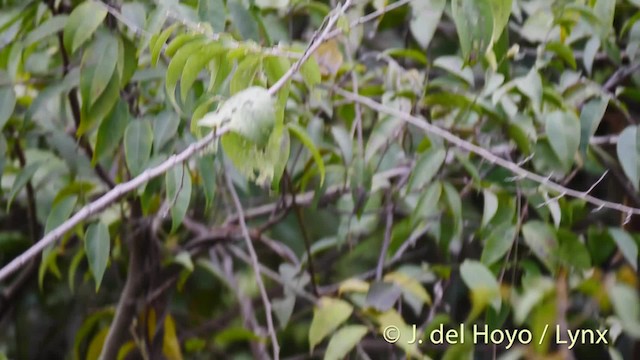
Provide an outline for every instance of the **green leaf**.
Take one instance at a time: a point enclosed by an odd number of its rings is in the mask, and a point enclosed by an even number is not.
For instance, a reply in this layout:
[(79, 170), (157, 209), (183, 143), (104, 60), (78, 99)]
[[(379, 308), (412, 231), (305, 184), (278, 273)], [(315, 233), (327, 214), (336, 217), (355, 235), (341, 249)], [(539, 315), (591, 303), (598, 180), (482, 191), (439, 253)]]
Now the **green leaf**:
[(206, 44), (206, 39), (198, 39), (188, 43), (180, 48), (172, 59), (167, 69), (167, 73), (165, 83), (166, 94), (172, 104), (176, 110), (180, 110), (175, 99), (175, 90), (177, 83), (181, 76), (187, 60)]
[(609, 35), (613, 28), (614, 17), (615, 13), (616, 2), (607, 0), (596, 0), (593, 10), (594, 14), (599, 19), (598, 28), (600, 37), (604, 41)]
[(239, 0), (227, 0), (227, 6), (229, 10), (232, 23), (238, 30), (241, 37), (245, 40), (251, 40), (258, 41), (260, 40), (258, 24), (255, 19)]
[(451, 12), (457, 31), (463, 56), (466, 62), (475, 63), (487, 50), (491, 45), (494, 28), (494, 18), (492, 12), (492, 0), (452, 0), (451, 7)]
[(320, 182), (320, 186), (322, 186), (324, 182), (325, 174), (325, 167), (323, 159), (320, 153), (313, 142), (312, 138), (307, 134), (306, 130), (293, 121), (287, 124), (288, 131), (292, 134), (308, 149), (312, 156), (318, 168), (319, 173), (321, 178)]
[(471, 291), (473, 305), (469, 319), (473, 319), (490, 303), (494, 309), (498, 310), (501, 304), (500, 291), (500, 287), (498, 281), (485, 265), (475, 260), (465, 260), (460, 267), (460, 274), (465, 284)]
[(41, 24), (27, 35), (24, 41), (24, 45), (27, 47), (51, 35), (54, 35), (60, 31), (62, 31), (67, 21), (68, 17), (67, 15), (57, 15), (50, 18)]
[[(89, 102), (88, 107), (92, 106), (104, 91), (112, 78), (115, 70), (118, 58), (118, 42), (116, 38), (112, 36), (101, 36), (95, 47), (92, 47), (98, 59), (93, 72), (93, 76), (91, 80), (91, 85), (88, 98), (82, 100)], [(84, 72), (81, 72), (81, 82), (83, 77)]]
[(262, 9), (286, 9), (289, 4), (289, 0), (256, 0), (255, 2), (256, 6)]
[(302, 75), (304, 82), (309, 89), (313, 89), (317, 85), (321, 83), (321, 73), (320, 68), (315, 57), (311, 57), (304, 63), (303, 63), (300, 69), (300, 74)]
[(206, 39), (202, 34), (196, 33), (185, 33), (177, 36), (169, 43), (165, 49), (165, 55), (171, 58), (184, 46), (194, 41), (202, 41)]
[(108, 262), (110, 251), (110, 238), (109, 231), (106, 225), (101, 222), (97, 222), (88, 227), (85, 239), (85, 250), (89, 266), (96, 283), (96, 292), (98, 291)]
[(583, 54), (583, 63), (588, 75), (591, 75), (592, 71), (593, 65), (594, 60), (600, 47), (600, 39), (596, 36), (592, 36), (587, 42), (584, 49)]
[(540, 221), (530, 221), (523, 225), (521, 230), (525, 242), (530, 249), (542, 263), (546, 265), (549, 270), (553, 272), (555, 271), (555, 265), (557, 261), (556, 256), (558, 247), (558, 243), (555, 235), (547, 224)]
[(109, 156), (112, 156), (114, 151), (117, 149), (128, 125), (130, 121), (130, 116), (127, 105), (124, 101), (120, 99), (109, 115), (101, 123), (98, 129), (95, 149), (92, 160), (92, 165), (95, 165), (99, 161)]
[(150, 44), (151, 52), (151, 65), (156, 67), (161, 52), (166, 42), (178, 26), (178, 21), (162, 31), (158, 36), (153, 39)]
[(45, 235), (66, 221), (71, 215), (74, 208), (76, 204), (77, 198), (76, 196), (68, 196), (58, 201), (52, 208), (48, 216), (46, 221), (44, 233)]
[(516, 227), (510, 224), (506, 223), (494, 228), (488, 235), (482, 251), (481, 262), (487, 266), (490, 266), (498, 261), (508, 252), (516, 238)]
[(609, 101), (609, 96), (604, 96), (602, 97), (597, 97), (587, 102), (582, 108), (580, 116), (580, 145), (579, 150), (584, 158), (591, 138), (595, 133), (606, 111)]
[(20, 171), (15, 179), (11, 190), (9, 196), (7, 203), (7, 211), (9, 211), (12, 202), (15, 197), (25, 186), (31, 179), (35, 173), (39, 168), (41, 166), (41, 162), (36, 162), (30, 164), (26, 166)]
[(483, 190), (484, 199), (483, 212), (481, 224), (483, 228), (486, 226), (496, 213), (498, 209), (498, 198), (494, 193), (489, 190)]
[(85, 257), (85, 253), (84, 249), (80, 248), (76, 253), (72, 259), (69, 266), (68, 275), (68, 283), (71, 293), (74, 293), (75, 283), (75, 279), (77, 270), (81, 262)]
[(540, 75), (536, 69), (533, 67), (525, 77), (521, 77), (515, 80), (516, 87), (525, 95), (530, 99), (533, 108), (536, 113), (540, 111), (542, 103), (543, 91), (542, 81)]
[(118, 38), (119, 48), (119, 56), (117, 66), (119, 77), (120, 87), (123, 88), (127, 85), (132, 78), (138, 68), (138, 64), (137, 49), (134, 43), (126, 37), (122, 36)]
[(350, 317), (353, 311), (353, 307), (348, 303), (342, 300), (327, 297), (323, 297), (318, 300), (317, 304), (314, 308), (314, 313), (309, 332), (309, 339), (310, 351), (312, 352), (316, 345), (320, 343), (325, 337), (331, 333)]
[(623, 330), (636, 339), (640, 339), (640, 300), (636, 289), (624, 284), (616, 284), (609, 289), (610, 296), (609, 296), (616, 314), (620, 320)]
[(10, 118), (13, 113), (14, 108), (16, 104), (16, 96), (14, 91), (13, 86), (0, 86), (0, 130), (2, 130)]
[(219, 33), (224, 32), (226, 23), (226, 19), (227, 11), (225, 4), (223, 0), (198, 0), (198, 14), (201, 21), (205, 21), (209, 23), (212, 27), (214, 32)]
[(629, 126), (623, 130), (619, 136), (617, 146), (616, 145), (617, 156), (625, 174), (629, 179), (636, 190), (640, 189), (640, 162), (639, 147), (637, 141), (637, 126)]
[(415, 0), (409, 3), (411, 7), (412, 13), (410, 24), (410, 30), (414, 38), (418, 43), (422, 49), (426, 49), (431, 41), (440, 20), (446, 4), (446, 0)]
[(167, 172), (165, 177), (166, 185), (166, 200), (169, 205), (172, 219), (172, 225), (171, 232), (174, 232), (178, 228), (185, 216), (190, 202), (192, 189), (192, 182), (190, 173), (186, 166), (178, 166)]
[(562, 163), (565, 169), (570, 168), (573, 163), (575, 155), (578, 150), (580, 142), (580, 121), (573, 112), (554, 111), (546, 116), (545, 125), (545, 130), (551, 146), (556, 155)]
[(407, 187), (407, 191), (412, 191), (421, 189), (429, 183), (437, 173), (445, 160), (446, 154), (446, 150), (439, 148), (435, 148), (425, 152), (425, 153), (419, 155), (414, 170), (411, 175)]
[(213, 155), (207, 155), (199, 158), (198, 161), (198, 168), (201, 179), (201, 184), (204, 191), (205, 196), (206, 200), (206, 208), (210, 207), (215, 197), (216, 189), (217, 188), (214, 164), (214, 159), (215, 159)]
[(249, 56), (244, 59), (238, 66), (231, 80), (230, 85), (230, 93), (233, 95), (251, 86), (257, 74), (261, 59), (257, 56)]
[(124, 147), (126, 164), (132, 176), (136, 176), (143, 172), (149, 160), (151, 152), (153, 140), (153, 132), (151, 126), (148, 121), (143, 120), (131, 121), (125, 130), (124, 139)]
[(185, 102), (189, 90), (197, 78), (200, 71), (218, 55), (224, 52), (225, 48), (219, 43), (213, 43), (205, 46), (193, 54), (185, 63), (180, 82), (180, 92), (182, 101)]
[(83, 43), (87, 41), (96, 30), (105, 18), (107, 14), (106, 8), (94, 1), (87, 1), (77, 6), (70, 14), (64, 27), (64, 31), (63, 42), (65, 47), (70, 53), (74, 53)]
[(156, 153), (160, 152), (162, 148), (168, 141), (177, 137), (177, 131), (180, 123), (180, 119), (174, 112), (166, 110), (155, 116), (153, 120), (153, 131), (154, 135), (153, 140), (153, 148)]
[(569, 46), (560, 42), (550, 42), (545, 45), (545, 50), (553, 52), (558, 56), (574, 70), (578, 67), (577, 66), (573, 51)]
[(324, 360), (337, 360), (344, 359), (348, 354), (360, 341), (364, 337), (368, 331), (367, 327), (362, 325), (350, 325), (341, 328), (331, 337), (324, 356)]
[(620, 229), (614, 228), (610, 228), (609, 233), (618, 247), (620, 251), (632, 267), (636, 272), (638, 268), (637, 260), (638, 262), (638, 245), (634, 239), (625, 231)]
[(558, 234), (560, 245), (558, 251), (558, 260), (563, 263), (578, 270), (586, 270), (591, 267), (591, 259), (588, 251), (585, 245), (581, 242), (576, 234), (564, 229), (559, 229)]

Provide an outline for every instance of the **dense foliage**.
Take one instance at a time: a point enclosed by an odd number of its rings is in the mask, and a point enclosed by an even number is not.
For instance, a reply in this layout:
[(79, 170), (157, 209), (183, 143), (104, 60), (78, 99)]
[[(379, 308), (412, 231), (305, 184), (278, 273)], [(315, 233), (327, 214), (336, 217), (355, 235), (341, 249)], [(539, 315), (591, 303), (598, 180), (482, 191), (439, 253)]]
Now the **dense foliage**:
[[(638, 267), (640, 216), (640, 6), (639, 0), (421, 0), (380, 1), (246, 0), (0, 0), (0, 359), (266, 359), (270, 358), (447, 359), (640, 359), (640, 311)], [(531, 341), (474, 341), (473, 327), (529, 332)], [(440, 329), (458, 329), (468, 340), (438, 343), (430, 335)], [(606, 337), (566, 344), (558, 340), (586, 330)], [(414, 323), (420, 341), (410, 341)]]

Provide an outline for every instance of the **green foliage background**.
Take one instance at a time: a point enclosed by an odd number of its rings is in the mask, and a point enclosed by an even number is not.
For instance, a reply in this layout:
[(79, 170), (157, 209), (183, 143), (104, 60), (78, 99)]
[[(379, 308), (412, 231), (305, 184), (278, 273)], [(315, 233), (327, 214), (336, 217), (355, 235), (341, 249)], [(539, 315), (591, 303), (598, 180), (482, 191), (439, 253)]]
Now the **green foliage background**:
[[(0, 282), (0, 359), (240, 359), (254, 358), (594, 359), (639, 359), (640, 315), (638, 264), (640, 197), (640, 143), (637, 128), (640, 111), (640, 0), (424, 0), (331, 2), (302, 0), (108, 0), (0, 0), (0, 264), (4, 266), (79, 211), (90, 213), (78, 226)], [(456, 344), (406, 343), (414, 323), (422, 335), (439, 326), (458, 328), (461, 323), (499, 329), (530, 329), (532, 344)], [(608, 330), (608, 344), (579, 345), (571, 349), (556, 343), (554, 328)], [(147, 170), (170, 162), (183, 150), (196, 155), (151, 179)], [(81, 209), (110, 191), (121, 196), (101, 212)], [(395, 325), (403, 336), (394, 345), (383, 341), (384, 328)], [(137, 177), (145, 180), (134, 192), (120, 193), (121, 185)], [(208, 136), (217, 137), (202, 150), (189, 150)]]

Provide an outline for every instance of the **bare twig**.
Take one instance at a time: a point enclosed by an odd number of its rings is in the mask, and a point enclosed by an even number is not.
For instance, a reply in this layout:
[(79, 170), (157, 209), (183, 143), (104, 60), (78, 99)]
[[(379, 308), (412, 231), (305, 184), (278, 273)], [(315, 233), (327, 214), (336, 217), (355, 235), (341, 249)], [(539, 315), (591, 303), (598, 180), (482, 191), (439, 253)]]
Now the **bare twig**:
[[(342, 14), (348, 9), (351, 4), (352, 0), (345, 0), (343, 5), (334, 10), (334, 14), (330, 15), (322, 32), (316, 35), (310, 42), (307, 48), (302, 55), (289, 69), (268, 91), (272, 95), (278, 92), (293, 76), (314, 52), (318, 49), (320, 45), (328, 39), (329, 34)], [(338, 34), (342, 32), (339, 29)]]
[(243, 236), (251, 258), (252, 265), (255, 275), (257, 284), (260, 290), (265, 309), (265, 315), (267, 322), (268, 331), (271, 337), (274, 360), (279, 359), (279, 347), (273, 321), (271, 303), (267, 295), (266, 289), (261, 276), (259, 262), (251, 240), (250, 234), (244, 219), (242, 205), (228, 172), (225, 172), (225, 176), (228, 189), (232, 197), (233, 202), (239, 215), (239, 221)]
[(446, 130), (427, 122), (422, 119), (386, 106), (368, 98), (344, 90), (336, 87), (334, 91), (340, 95), (355, 102), (358, 102), (380, 112), (385, 113), (403, 120), (431, 134), (439, 137), (454, 145), (459, 148), (475, 154), (492, 163), (504, 168), (516, 175), (516, 177), (530, 180), (558, 193), (564, 193), (568, 196), (581, 199), (596, 206), (606, 208), (628, 214), (640, 214), (640, 208), (636, 208), (600, 199), (585, 192), (571, 189), (550, 180), (550, 178), (534, 173), (519, 166), (515, 163), (496, 156), (488, 150), (463, 139)]

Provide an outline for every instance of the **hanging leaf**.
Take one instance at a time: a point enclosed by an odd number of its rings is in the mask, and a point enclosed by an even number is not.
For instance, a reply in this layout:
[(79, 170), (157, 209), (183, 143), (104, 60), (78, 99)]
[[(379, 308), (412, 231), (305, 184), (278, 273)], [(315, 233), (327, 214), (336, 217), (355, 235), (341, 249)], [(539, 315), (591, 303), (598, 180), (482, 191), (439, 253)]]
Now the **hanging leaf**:
[(495, 277), (486, 266), (479, 262), (471, 260), (465, 260), (460, 267), (460, 274), (467, 287), (471, 290), (472, 302), (472, 308), (468, 319), (474, 319), (489, 303), (495, 310), (499, 310), (501, 304), (500, 289), (497, 279)]
[(466, 62), (475, 63), (487, 50), (491, 46), (494, 26), (494, 21), (491, 3), (494, 0), (452, 0), (451, 7), (451, 12), (457, 31), (463, 56)]
[(638, 245), (634, 239), (624, 230), (614, 228), (610, 228), (609, 233), (618, 247), (620, 251), (632, 267), (636, 272), (638, 268), (637, 261), (638, 263)]
[(172, 225), (171, 232), (174, 232), (182, 222), (187, 212), (191, 197), (192, 185), (191, 176), (186, 166), (178, 166), (167, 172), (165, 177), (166, 185), (166, 200), (169, 205), (172, 219)]
[(179, 116), (171, 111), (164, 111), (153, 118), (153, 148), (156, 153), (161, 151), (162, 147), (169, 141), (177, 137), (177, 132), (180, 122)]
[(176, 22), (162, 31), (157, 37), (153, 38), (150, 43), (151, 53), (151, 65), (156, 67), (161, 51), (165, 44), (168, 39), (176, 29), (179, 24)]
[(310, 352), (312, 352), (316, 345), (320, 343), (325, 337), (331, 333), (350, 317), (353, 311), (353, 307), (348, 303), (342, 300), (326, 297), (321, 297), (314, 309), (314, 313), (309, 332), (309, 338)]
[(439, 23), (446, 4), (446, 0), (416, 0), (409, 3), (412, 10), (412, 14), (410, 24), (410, 29), (412, 34), (422, 49), (426, 49), (429, 45)]
[(64, 15), (59, 15), (53, 16), (41, 24), (27, 35), (24, 41), (24, 45), (28, 47), (29, 46), (49, 36), (55, 35), (57, 33), (63, 30), (67, 21), (68, 16), (63, 14)]
[(360, 341), (364, 337), (368, 331), (367, 327), (362, 325), (349, 325), (351, 326), (346, 326), (340, 329), (331, 337), (324, 356), (324, 360), (337, 360), (344, 359), (348, 354)]
[(20, 171), (15, 179), (10, 192), (7, 203), (7, 212), (10, 209), (12, 201), (31, 179), (37, 170), (40, 168), (41, 164), (40, 162), (36, 162), (30, 164), (26, 166)]
[(110, 113), (100, 125), (98, 129), (95, 149), (92, 160), (92, 165), (95, 165), (99, 161), (110, 155), (113, 155), (114, 150), (119, 146), (126, 129), (130, 121), (129, 111), (125, 102), (121, 100), (119, 100)]
[(552, 148), (557, 157), (560, 159), (564, 168), (568, 169), (572, 166), (576, 152), (577, 152), (580, 144), (580, 121), (573, 112), (554, 111), (546, 116), (545, 125), (545, 130)]
[(88, 227), (85, 239), (85, 250), (87, 257), (89, 267), (94, 277), (96, 284), (96, 292), (98, 291), (108, 262), (110, 251), (110, 238), (109, 231), (106, 225), (101, 222), (97, 222)]
[(153, 140), (153, 132), (148, 121), (143, 120), (131, 121), (125, 130), (124, 139), (124, 148), (126, 164), (132, 176), (136, 176), (144, 171), (149, 160), (151, 152)]
[(595, 98), (587, 102), (582, 108), (580, 116), (580, 152), (584, 158), (591, 138), (595, 133), (606, 111), (609, 101), (609, 96), (604, 96)]
[(64, 27), (64, 31), (63, 42), (65, 47), (70, 53), (74, 53), (84, 42), (86, 42), (97, 29), (107, 15), (107, 11), (105, 7), (92, 0), (84, 2), (76, 7), (70, 14)]
[(553, 272), (555, 271), (555, 265), (557, 261), (556, 256), (558, 247), (558, 243), (555, 235), (546, 223), (538, 221), (530, 221), (523, 225), (521, 230), (525, 242), (530, 249), (542, 263), (546, 265), (549, 270)]
[(640, 155), (639, 148), (637, 141), (637, 126), (629, 126), (622, 131), (619, 136), (617, 146), (616, 145), (617, 154), (620, 164), (625, 174), (631, 182), (633, 186), (636, 190), (640, 189)]
[(446, 150), (439, 148), (434, 148), (420, 155), (416, 162), (414, 170), (411, 174), (407, 187), (407, 191), (413, 191), (421, 189), (430, 182), (437, 173), (444, 161), (446, 156)]
[(180, 82), (180, 93), (182, 102), (185, 102), (188, 94), (188, 91), (194, 83), (202, 69), (217, 56), (225, 51), (225, 49), (220, 43), (213, 43), (205, 46), (193, 54), (185, 63)]
[(516, 227), (507, 223), (496, 227), (489, 233), (483, 248), (481, 258), (481, 262), (487, 266), (489, 266), (500, 260), (509, 250), (511, 248), (516, 237)]

